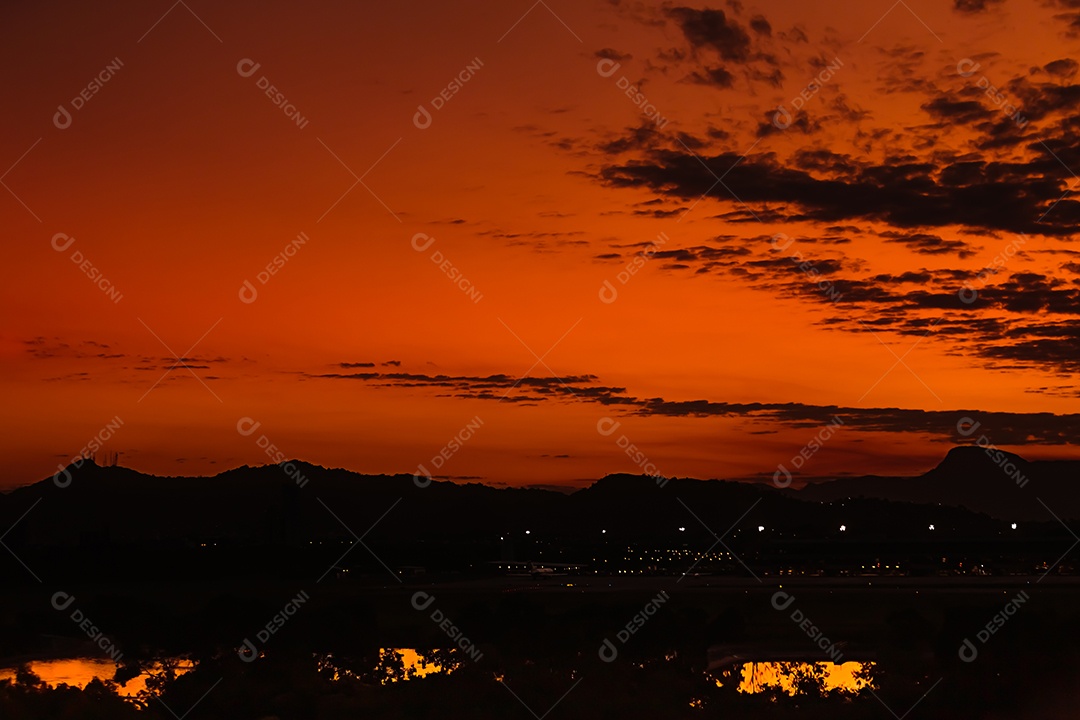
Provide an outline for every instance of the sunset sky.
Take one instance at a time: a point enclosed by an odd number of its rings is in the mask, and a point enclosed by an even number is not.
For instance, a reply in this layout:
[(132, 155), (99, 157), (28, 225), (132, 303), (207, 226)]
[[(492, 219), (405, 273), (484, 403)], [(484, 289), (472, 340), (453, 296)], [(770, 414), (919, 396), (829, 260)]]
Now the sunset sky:
[[(581, 485), (613, 472), (655, 471), (666, 476), (769, 478), (837, 418), (843, 421), (796, 475), (921, 473), (956, 443), (980, 438), (1030, 458), (1080, 458), (1080, 252), (1071, 241), (1079, 226), (1080, 4), (1075, 0), (645, 3), (621, 1), (314, 3), (143, 0), (90, 5), (75, 2), (7, 3), (0, 10), (5, 109), (0, 137), (0, 210), (7, 258), (2, 294), (3, 470), (0, 487), (47, 478), (119, 418), (103, 449), (121, 453), (121, 464), (154, 474), (211, 474), (243, 464), (269, 464), (262, 436), (286, 457), (369, 473), (413, 472), (423, 463), (438, 476), (496, 484)], [(436, 472), (431, 461), (459, 434), (467, 437)], [(982, 424), (966, 438), (956, 428), (964, 417)]]

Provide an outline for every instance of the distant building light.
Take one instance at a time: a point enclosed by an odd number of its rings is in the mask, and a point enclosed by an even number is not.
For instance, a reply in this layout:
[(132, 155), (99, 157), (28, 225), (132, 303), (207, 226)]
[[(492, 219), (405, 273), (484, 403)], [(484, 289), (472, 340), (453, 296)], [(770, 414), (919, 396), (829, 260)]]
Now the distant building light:
[(936, 529), (935, 528), (934, 524), (930, 524), (928, 529), (932, 531)]
[(525, 533), (526, 535), (530, 535), (532, 533), (528, 530), (526, 530)]
[(1016, 524), (1015, 522), (1011, 524), (1011, 529), (1016, 530), (1017, 528), (1017, 522)]
[(839, 529), (841, 532), (845, 532), (847, 528), (845, 527), (847, 526), (842, 524)]
[(684, 527), (680, 527), (677, 529), (681, 532), (684, 532), (686, 528)]
[(757, 529), (758, 529), (759, 532), (761, 532), (765, 530), (765, 527), (761, 525), (759, 525)]

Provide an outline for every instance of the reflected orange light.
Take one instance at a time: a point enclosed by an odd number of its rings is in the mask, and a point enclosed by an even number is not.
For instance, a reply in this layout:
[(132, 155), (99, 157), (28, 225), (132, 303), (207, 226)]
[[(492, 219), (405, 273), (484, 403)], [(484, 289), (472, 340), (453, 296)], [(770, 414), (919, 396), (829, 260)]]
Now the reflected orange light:
[(741, 670), (741, 680), (738, 690), (743, 693), (756, 694), (775, 686), (791, 696), (797, 694), (798, 677), (808, 674), (818, 677), (822, 680), (822, 689), (826, 691), (839, 690), (846, 693), (854, 694), (867, 687), (872, 686), (871, 676), (875, 662), (851, 662), (839, 664), (828, 662), (759, 662), (743, 663)]
[[(118, 667), (113, 661), (93, 658), (67, 658), (65, 659), (45, 660), (28, 663), (30, 671), (48, 685), (56, 687), (63, 684), (73, 687), (83, 688), (95, 678), (104, 681), (111, 681)], [(146, 689), (145, 682), (147, 675), (144, 673), (127, 681), (125, 685), (118, 685), (117, 691), (121, 696), (132, 697)], [(0, 680), (14, 680), (16, 673), (15, 668), (0, 668)], [(193, 669), (193, 663), (183, 662), (176, 670), (176, 674), (181, 675)], [(155, 671), (161, 668), (156, 666)]]

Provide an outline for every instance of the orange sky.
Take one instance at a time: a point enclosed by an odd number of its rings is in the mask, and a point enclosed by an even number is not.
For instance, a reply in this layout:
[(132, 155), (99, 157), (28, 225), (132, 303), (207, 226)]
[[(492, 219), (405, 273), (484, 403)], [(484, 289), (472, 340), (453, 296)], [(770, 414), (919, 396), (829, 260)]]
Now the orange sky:
[[(1080, 207), (1067, 192), (1076, 181), (1078, 16), (1050, 0), (878, 3), (662, 5), (630, 2), (408, 2), (372, 8), (341, 2), (310, 7), (280, 2), (214, 4), (164, 1), (86, 7), (71, 1), (3, 9), (6, 114), (0, 139), (1, 203), (8, 271), (1, 291), (5, 487), (49, 476), (117, 417), (123, 422), (103, 446), (136, 469), (161, 474), (204, 474), (269, 461), (256, 439), (263, 435), (287, 456), (364, 472), (410, 472), (433, 459), (475, 417), (483, 422), (436, 474), (495, 483), (579, 484), (611, 472), (641, 472), (647, 462), (666, 476), (771, 477), (837, 416), (845, 423), (802, 468), (803, 474), (920, 472), (944, 455), (962, 417), (977, 419), (990, 442), (1030, 457), (1079, 457), (1080, 259), (1071, 242)], [(822, 291), (792, 258), (796, 253), (828, 283)], [(262, 423), (252, 436), (236, 432), (242, 417)], [(659, 128), (640, 111), (646, 103), (668, 121)], [(605, 437), (596, 424), (608, 416), (622, 425)], [(779, 104), (791, 113), (790, 127), (772, 123)], [(959, 299), (965, 281), (979, 292), (974, 304)], [(613, 303), (600, 300), (605, 280), (619, 292)], [(413, 122), (421, 104), (432, 120), (424, 129)], [(633, 84), (647, 100), (635, 102), (619, 86)], [(258, 292), (253, 303), (240, 299), (246, 281)], [(287, 252), (273, 276), (258, 274)], [(976, 277), (999, 257), (998, 273)], [(619, 442), (642, 450), (635, 462)]]

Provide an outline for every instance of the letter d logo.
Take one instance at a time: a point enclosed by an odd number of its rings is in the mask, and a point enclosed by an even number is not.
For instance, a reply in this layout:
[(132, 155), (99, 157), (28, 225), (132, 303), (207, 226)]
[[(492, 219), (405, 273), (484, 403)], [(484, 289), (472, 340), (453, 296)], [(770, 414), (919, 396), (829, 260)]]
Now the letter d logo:
[(71, 237), (64, 233), (56, 233), (53, 237), (51, 241), (52, 246), (56, 251), (61, 252), (65, 251), (75, 242), (75, 238)]
[(606, 78), (611, 77), (621, 66), (621, 64), (611, 59), (604, 58), (597, 63), (597, 71), (600, 76)]
[(784, 611), (794, 602), (794, 596), (784, 591), (778, 591), (771, 597), (771, 603), (776, 610)]
[(609, 417), (603, 417), (597, 423), (597, 429), (598, 433), (604, 436), (609, 436), (613, 433), (620, 427), (621, 423)]
[(258, 650), (249, 639), (245, 638), (242, 645), (238, 650), (238, 657), (244, 662), (253, 662), (258, 656)]
[(412, 238), (411, 243), (414, 249), (419, 252), (422, 252), (429, 248), (436, 240), (425, 233), (416, 233)]
[(789, 487), (792, 481), (792, 475), (783, 464), (779, 464), (777, 472), (774, 472), (773, 481), (775, 486), (782, 489)]
[(251, 76), (262, 66), (249, 58), (244, 58), (238, 62), (236, 67), (239, 75), (246, 78)]
[(794, 240), (784, 233), (777, 233), (771, 237), (770, 241), (775, 250), (783, 251), (790, 247)]
[(432, 117), (429, 111), (425, 107), (424, 105), (419, 105), (417, 113), (414, 114), (413, 123), (417, 128), (422, 130), (430, 127), (432, 123)]
[(975, 660), (978, 655), (978, 650), (970, 640), (965, 638), (958, 651), (959, 658), (964, 662), (969, 663)]
[(778, 129), (783, 130), (787, 129), (792, 124), (792, 116), (783, 105), (779, 105), (771, 120)]
[(972, 304), (978, 299), (978, 291), (972, 286), (970, 282), (965, 282), (958, 293), (958, 295), (961, 301), (966, 304)]
[(59, 591), (53, 595), (51, 602), (53, 606), (56, 610), (63, 611), (70, 607), (74, 601), (75, 597), (63, 591)]
[(613, 662), (618, 656), (618, 651), (614, 644), (610, 640), (605, 638), (598, 651), (599, 658), (604, 662), (607, 663)]
[[(413, 480), (415, 485), (420, 488), (426, 488), (432, 483), (432, 476), (424, 464), (420, 464), (418, 468), (417, 472), (413, 474)], [(422, 474), (425, 479), (420, 479)]]
[[(58, 472), (54, 474), (53, 480), (55, 485), (60, 488), (66, 488), (72, 483), (72, 476), (69, 470), (62, 465), (58, 465)], [(63, 480), (61, 479), (61, 475), (63, 475)]]
[(975, 433), (981, 425), (981, 423), (969, 417), (963, 417), (957, 422), (956, 427), (958, 433), (964, 437), (969, 437)]
[(435, 599), (433, 596), (426, 592), (422, 591), (418, 591), (412, 596), (411, 603), (416, 610), (422, 611), (431, 606)]
[(244, 436), (250, 436), (261, 426), (261, 422), (258, 422), (249, 417), (243, 417), (237, 421), (237, 429), (238, 433)]
[(240, 300), (246, 304), (250, 304), (256, 301), (258, 295), (258, 291), (255, 287), (249, 280), (245, 280), (238, 294)]
[(969, 77), (981, 68), (981, 64), (969, 58), (964, 58), (958, 62), (956, 67), (957, 73), (963, 77)]
[(607, 304), (610, 304), (616, 301), (618, 294), (617, 290), (609, 280), (605, 280), (599, 292), (599, 297), (601, 301)]
[(68, 110), (62, 104), (58, 106), (58, 111), (54, 114), (53, 123), (59, 130), (67, 129), (72, 124), (72, 117)]

